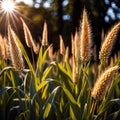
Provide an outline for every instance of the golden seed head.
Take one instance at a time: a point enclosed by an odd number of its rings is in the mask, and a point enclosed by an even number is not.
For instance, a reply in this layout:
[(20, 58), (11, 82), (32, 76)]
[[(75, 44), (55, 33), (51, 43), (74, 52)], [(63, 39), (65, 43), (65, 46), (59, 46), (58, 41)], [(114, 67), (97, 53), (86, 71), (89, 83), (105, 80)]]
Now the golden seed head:
[(78, 61), (79, 57), (80, 51), (79, 53), (80, 48), (79, 41), (80, 43), (79, 38), (79, 33), (76, 31), (74, 39), (74, 49), (75, 47), (74, 52), (76, 53), (74, 53), (76, 61), (77, 59)]
[(73, 79), (73, 83), (76, 84), (78, 83), (78, 69), (76, 68), (79, 68), (75, 66), (77, 66), (76, 63), (75, 56), (73, 56), (72, 59), (72, 63), (73, 69), (72, 73)]
[(0, 55), (1, 53), (0, 57), (1, 55), (0, 59), (3, 60), (7, 60), (9, 55), (8, 52), (8, 48), (7, 39), (2, 37), (0, 34), (0, 52), (1, 50)]
[(72, 59), (73, 73), (73, 83), (77, 84), (78, 80), (78, 67), (79, 53), (79, 47), (80, 49), (79, 42), (79, 34), (77, 30), (74, 37), (74, 40), (72, 36), (71, 38), (72, 48)]
[(112, 82), (112, 81), (118, 72), (119, 68), (119, 66), (116, 66), (112, 67), (106, 70), (97, 80), (93, 88), (92, 93), (92, 97), (97, 100), (102, 100), (106, 94), (108, 90), (108, 89), (110, 86)]
[(4, 58), (6, 61), (9, 57), (8, 45), (7, 41), (8, 42), (6, 38), (5, 37), (3, 38), (4, 44)]
[(21, 19), (23, 26), (24, 33), (25, 37), (25, 39), (27, 46), (32, 48), (33, 46), (33, 39), (31, 33), (24, 20), (21, 18)]
[(107, 35), (103, 43), (99, 54), (99, 58), (102, 64), (102, 62), (108, 63), (107, 62), (111, 53), (112, 49), (114, 45), (118, 30), (120, 29), (120, 23), (116, 24), (118, 25), (115, 25)]
[(24, 68), (23, 59), (21, 51), (16, 40), (16, 36), (14, 31), (11, 29), (10, 24), (8, 27), (8, 33), (9, 47), (11, 59), (13, 65), (16, 70), (17, 71), (21, 72)]
[(47, 46), (48, 44), (48, 37), (47, 24), (45, 21), (44, 24), (42, 36), (42, 46)]
[(90, 50), (91, 48), (91, 31), (89, 22), (86, 10), (84, 9), (83, 13), (83, 17), (81, 27), (81, 34), (80, 39), (81, 41), (80, 46), (81, 44), (80, 49), (80, 57), (82, 61), (89, 61), (91, 56)]
[(61, 35), (59, 36), (60, 40), (60, 55), (61, 53), (64, 57), (65, 53), (65, 47), (63, 39)]
[(39, 43), (35, 43), (34, 41), (33, 46), (33, 50), (35, 54), (38, 54), (39, 53), (40, 45)]
[(69, 56), (69, 47), (66, 47), (65, 54), (65, 62), (68, 60)]
[(4, 58), (4, 49), (2, 36), (0, 34), (0, 60), (3, 60)]
[(2, 49), (0, 44), (0, 60), (3, 60)]
[(23, 27), (25, 38), (26, 43), (28, 47), (33, 48), (33, 51), (37, 54), (38, 54), (40, 45), (38, 44), (40, 43), (37, 43), (34, 41), (30, 31), (28, 27), (22, 18), (21, 17), (22, 24), (23, 22)]
[(71, 52), (73, 53), (71, 54), (75, 56), (75, 45), (73, 35), (71, 35), (71, 42), (72, 46), (70, 47), (72, 47), (72, 51)]
[(53, 60), (53, 45), (50, 45), (48, 51), (48, 55), (51, 61)]

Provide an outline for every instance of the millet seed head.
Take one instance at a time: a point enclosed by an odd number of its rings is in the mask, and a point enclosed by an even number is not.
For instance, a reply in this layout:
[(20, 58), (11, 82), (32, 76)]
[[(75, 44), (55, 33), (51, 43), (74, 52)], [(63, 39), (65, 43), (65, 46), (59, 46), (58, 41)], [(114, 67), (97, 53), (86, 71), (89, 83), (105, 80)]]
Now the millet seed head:
[(106, 94), (108, 90), (108, 89), (110, 86), (112, 82), (112, 81), (117, 74), (119, 69), (119, 66), (116, 66), (112, 67), (108, 69), (102, 74), (101, 75), (97, 80), (93, 88), (92, 93), (92, 97), (96, 100), (102, 100)]

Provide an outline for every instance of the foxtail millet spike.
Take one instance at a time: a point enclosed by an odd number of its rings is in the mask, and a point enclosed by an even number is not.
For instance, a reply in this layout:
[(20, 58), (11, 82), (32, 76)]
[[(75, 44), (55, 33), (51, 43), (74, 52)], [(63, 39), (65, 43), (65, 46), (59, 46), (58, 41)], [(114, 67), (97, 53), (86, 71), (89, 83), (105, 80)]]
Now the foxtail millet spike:
[(78, 62), (80, 51), (79, 53), (80, 48), (79, 41), (80, 43), (79, 38), (79, 32), (77, 31), (75, 32), (74, 41), (74, 49), (75, 47), (74, 52), (76, 53), (74, 53), (76, 61)]
[(48, 44), (48, 33), (46, 20), (44, 23), (42, 36), (42, 46), (47, 46)]
[(99, 57), (101, 64), (107, 64), (109, 58), (111, 54), (112, 49), (115, 43), (115, 40), (117, 36), (118, 31), (120, 28), (120, 22), (114, 26), (107, 35), (102, 45), (99, 55)]
[(20, 72), (23, 71), (24, 67), (23, 59), (22, 54), (22, 53), (19, 46), (18, 45), (17, 41), (16, 40), (16, 36), (10, 25), (8, 27), (8, 33), (9, 47), (11, 59), (13, 65), (16, 70), (16, 71)]
[(72, 34), (71, 37), (71, 46), (72, 48), (71, 52), (74, 57), (75, 55), (75, 44), (74, 39)]
[(35, 43), (35, 41), (34, 41), (30, 31), (24, 20), (21, 18), (21, 19), (23, 26), (24, 34), (26, 43), (28, 47), (32, 48), (35, 53), (38, 54), (39, 50), (39, 46), (40, 48), (39, 43)]
[(3, 60), (4, 58), (4, 48), (2, 36), (0, 34), (0, 60)]
[(0, 34), (0, 40), (1, 54), (1, 59), (3, 60), (7, 60), (8, 58), (8, 48), (7, 39), (2, 37)]
[(4, 60), (7, 60), (9, 57), (8, 45), (7, 42), (8, 42), (7, 38), (4, 37), (3, 39), (4, 47)]
[(105, 70), (105, 72), (101, 74), (101, 75), (97, 80), (93, 88), (92, 93), (92, 97), (96, 100), (102, 100), (106, 94), (115, 76), (117, 75), (120, 68), (119, 66), (116, 66), (112, 67), (108, 68), (110, 69)]
[(91, 47), (91, 30), (90, 25), (87, 14), (86, 10), (84, 8), (83, 14), (82, 23), (81, 24), (81, 28), (80, 33), (81, 31), (80, 36), (80, 59), (83, 61), (89, 61), (91, 57), (91, 51), (90, 53), (91, 49), (90, 51)]
[(67, 45), (65, 52), (65, 61), (64, 59), (65, 63), (68, 59), (69, 57), (69, 47)]
[(73, 80), (73, 83), (76, 84), (78, 83), (78, 78), (79, 76), (78, 71), (78, 67), (76, 67), (77, 65), (76, 66), (76, 61), (75, 56), (72, 56), (72, 68), (73, 66), (72, 74), (73, 78), (72, 76)]
[(51, 44), (48, 49), (48, 55), (51, 62), (53, 59), (53, 44)]
[(33, 39), (31, 33), (24, 20), (21, 18), (21, 19), (23, 26), (23, 27), (25, 38), (26, 43), (28, 47), (32, 48), (33, 46)]
[(0, 44), (0, 60), (3, 60), (2, 49)]
[(64, 57), (65, 53), (65, 47), (63, 39), (61, 35), (59, 36), (60, 40), (60, 55), (61, 53)]

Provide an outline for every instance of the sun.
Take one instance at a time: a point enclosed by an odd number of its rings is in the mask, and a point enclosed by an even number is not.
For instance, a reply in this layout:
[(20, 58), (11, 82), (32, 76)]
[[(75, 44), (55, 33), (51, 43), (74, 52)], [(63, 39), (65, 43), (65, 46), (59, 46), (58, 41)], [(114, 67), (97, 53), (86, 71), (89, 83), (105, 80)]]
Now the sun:
[(11, 0), (5, 0), (1, 2), (1, 8), (2, 8), (4, 12), (11, 13), (15, 10), (15, 3)]
[(25, 10), (21, 8), (23, 8), (23, 5), (16, 2), (16, 0), (0, 0), (0, 25), (2, 26), (6, 26), (4, 27), (3, 27), (5, 32), (6, 33), (8, 25), (10, 25), (17, 31), (19, 27), (20, 25), (21, 27), (21, 22), (20, 18), (22, 17), (28, 19), (28, 18), (24, 16), (24, 14), (20, 13)]

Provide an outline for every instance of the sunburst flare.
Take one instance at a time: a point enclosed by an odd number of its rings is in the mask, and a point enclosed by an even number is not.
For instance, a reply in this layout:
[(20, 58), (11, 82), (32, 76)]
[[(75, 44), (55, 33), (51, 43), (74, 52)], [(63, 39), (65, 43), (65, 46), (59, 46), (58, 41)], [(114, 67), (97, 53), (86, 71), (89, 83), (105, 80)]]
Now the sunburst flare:
[(3, 11), (4, 12), (6, 13), (10, 13), (14, 12), (15, 8), (15, 4), (14, 1), (10, 0), (5, 0), (1, 2), (1, 7)]

